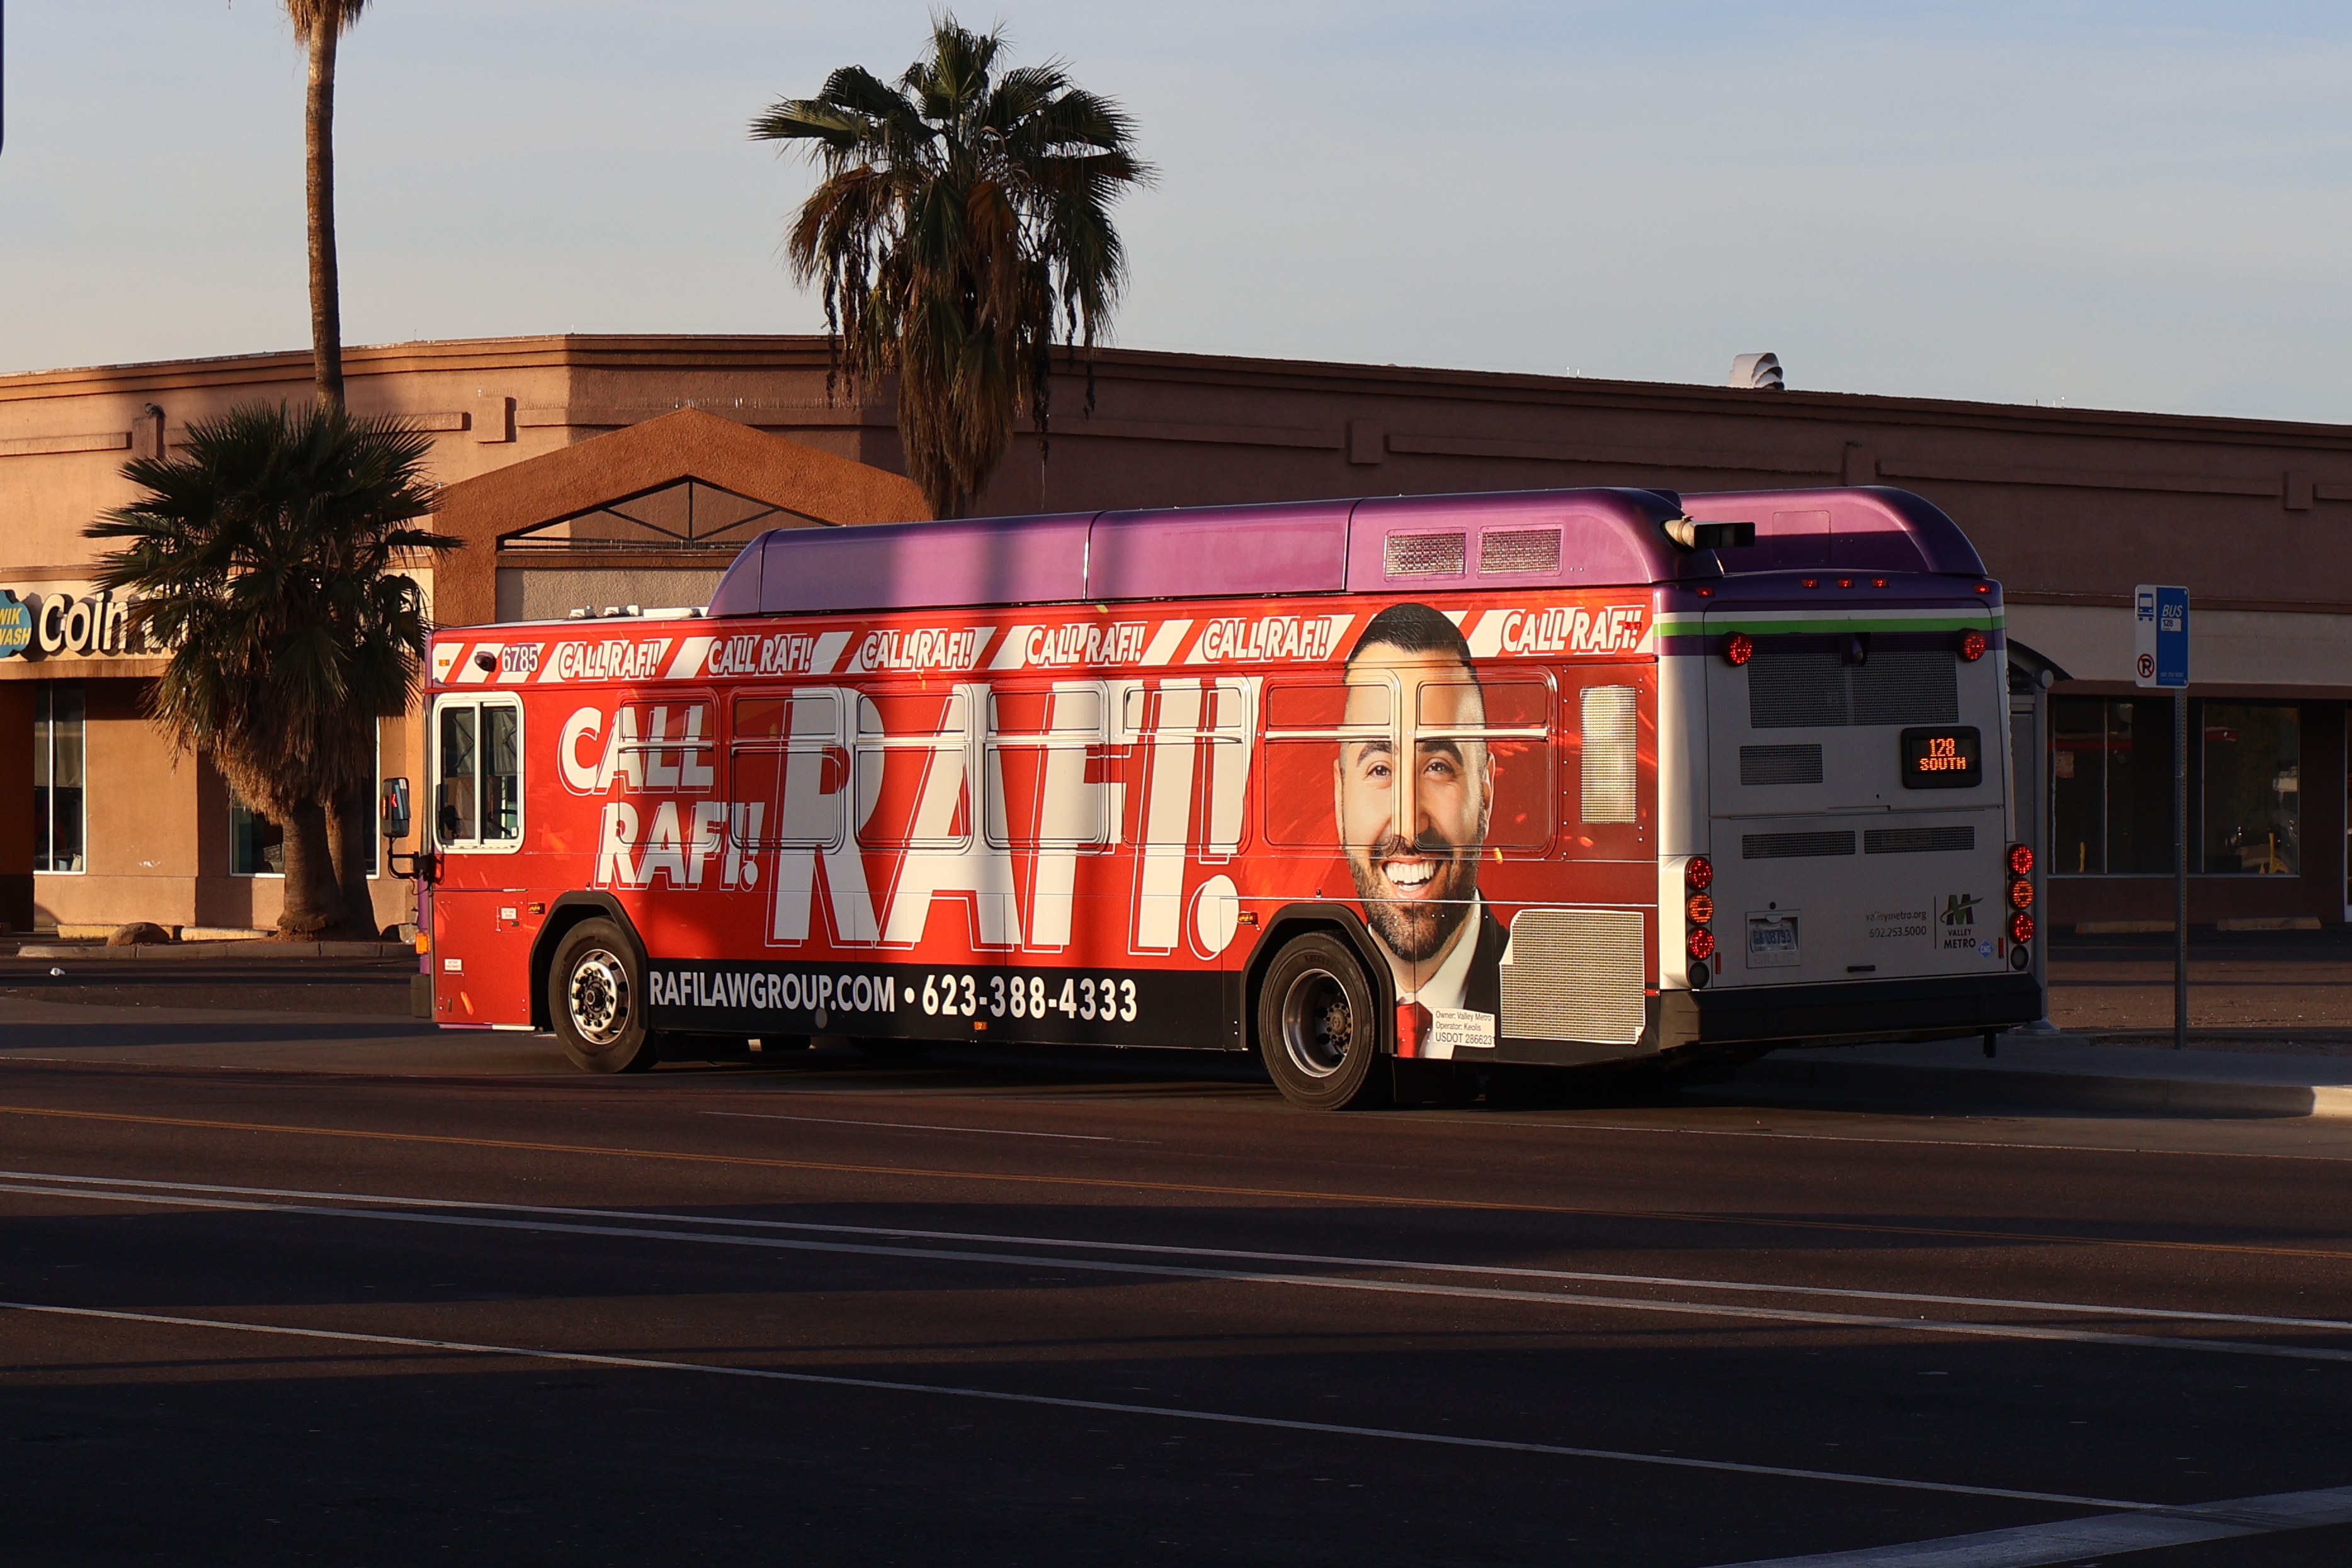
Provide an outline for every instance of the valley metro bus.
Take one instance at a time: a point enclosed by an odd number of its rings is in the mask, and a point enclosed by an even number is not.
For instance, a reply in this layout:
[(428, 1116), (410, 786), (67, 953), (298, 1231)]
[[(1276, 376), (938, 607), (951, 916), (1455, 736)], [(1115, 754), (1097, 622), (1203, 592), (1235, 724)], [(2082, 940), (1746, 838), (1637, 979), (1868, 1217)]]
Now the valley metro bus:
[(1778, 1046), (1975, 1037), (2039, 1017), (2030, 855), (2012, 830), (2001, 595), (1958, 526), (1923, 499), (1889, 488), (1703, 495), (1612, 488), (771, 531), (742, 550), (707, 606), (437, 631), (430, 647), (428, 853), (419, 856), (433, 1016), (446, 1026), (552, 1030), (573, 1063), (601, 1072), (841, 1036), (882, 1057), (940, 1041), (1255, 1049), (1292, 1101), (1337, 1110), (1482, 1065), (1566, 1066), (1750, 1056)]

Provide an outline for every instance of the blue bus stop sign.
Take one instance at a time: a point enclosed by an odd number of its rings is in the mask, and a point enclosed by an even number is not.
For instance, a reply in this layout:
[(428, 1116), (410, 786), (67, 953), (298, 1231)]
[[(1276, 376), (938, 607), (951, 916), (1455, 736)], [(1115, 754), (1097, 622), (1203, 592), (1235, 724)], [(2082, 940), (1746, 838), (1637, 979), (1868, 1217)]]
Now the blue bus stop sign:
[(2142, 584), (2136, 588), (2134, 599), (2135, 630), (2135, 682), (2137, 686), (2171, 689), (2185, 688), (2189, 682), (2189, 592), (2184, 586)]

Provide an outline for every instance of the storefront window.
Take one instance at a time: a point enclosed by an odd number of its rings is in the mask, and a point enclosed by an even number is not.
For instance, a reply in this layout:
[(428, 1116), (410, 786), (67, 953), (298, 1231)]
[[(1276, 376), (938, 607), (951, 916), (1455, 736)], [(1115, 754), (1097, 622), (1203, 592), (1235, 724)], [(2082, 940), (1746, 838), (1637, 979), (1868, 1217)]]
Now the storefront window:
[[(239, 801), (232, 788), (230, 795), (230, 873), (242, 876), (277, 876), (284, 873), (283, 829), (279, 825)], [(381, 847), (372, 832), (369, 839), (369, 875), (378, 875)], [(379, 724), (375, 786), (369, 796), (372, 804), (381, 794), (382, 766), (382, 731)]]
[(230, 811), (230, 871), (235, 876), (282, 876), (284, 869), (283, 829), (276, 823), (249, 808), (232, 793)]
[(2200, 704), (2203, 751), (2202, 869), (2207, 873), (2296, 875), (2300, 868), (2300, 710), (2291, 705), (2205, 702)]
[(86, 816), (86, 750), (84, 693), (80, 684), (43, 682), (37, 687), (33, 750), (35, 826), (34, 870), (79, 873), (85, 870)]
[(2168, 874), (2172, 872), (2172, 708), (2168, 694), (2153, 700), (2055, 698), (2052, 702), (2053, 805), (2055, 821), (2052, 870), (2056, 874)]

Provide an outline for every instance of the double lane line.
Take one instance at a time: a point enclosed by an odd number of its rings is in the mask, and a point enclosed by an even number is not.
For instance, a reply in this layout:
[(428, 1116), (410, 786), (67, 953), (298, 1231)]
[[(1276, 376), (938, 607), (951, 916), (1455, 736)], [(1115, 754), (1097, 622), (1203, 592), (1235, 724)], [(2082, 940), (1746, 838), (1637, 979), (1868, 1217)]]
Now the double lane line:
[[(2352, 1321), (2205, 1311), (2187, 1309), (1945, 1294), (1296, 1252), (1276, 1252), (897, 1226), (876, 1226), (89, 1176), (0, 1170), (0, 1194), (149, 1207), (226, 1211), (784, 1253), (854, 1256), (919, 1264), (1051, 1268), (1110, 1277), (1479, 1300), (1511, 1304), (1958, 1337), (2032, 1341), (2352, 1364), (2352, 1345), (2145, 1332), (2015, 1319), (2093, 1319), (2221, 1329), (2305, 1331), (2352, 1341)], [(1774, 1300), (1934, 1309), (1943, 1317), (1773, 1303)], [(1601, 1294), (1593, 1287), (1629, 1288), (1681, 1294)]]

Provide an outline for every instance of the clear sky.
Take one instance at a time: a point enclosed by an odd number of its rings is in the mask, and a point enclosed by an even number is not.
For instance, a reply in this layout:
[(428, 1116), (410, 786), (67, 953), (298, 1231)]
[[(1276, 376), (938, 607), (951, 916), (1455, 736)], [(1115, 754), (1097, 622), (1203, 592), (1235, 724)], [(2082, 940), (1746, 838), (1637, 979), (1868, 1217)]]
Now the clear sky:
[[(1128, 346), (1714, 384), (1741, 351), (1778, 352), (1795, 387), (2352, 422), (2352, 8), (2312, 4), (1712, 3), (1393, 5), (1381, 0), (1201, 0), (1151, 6), (1024, 0), (961, 17), (1009, 25), (1017, 60), (1063, 55), (1084, 83), (1127, 102), (1161, 182), (1119, 209), (1135, 270), (1114, 340)], [(809, 95), (841, 63), (894, 77), (915, 55), (927, 21), (919, 0), (378, 0), (343, 46), (339, 133), (345, 332), (352, 342), (560, 331), (813, 331), (821, 317), (778, 266), (784, 218), (810, 185), (805, 163), (746, 139), (745, 124), (776, 97)], [(302, 62), (274, 0), (16, 0), (5, 6), (5, 146), (0, 153), (0, 372), (298, 347), (307, 343), (301, 173)]]

